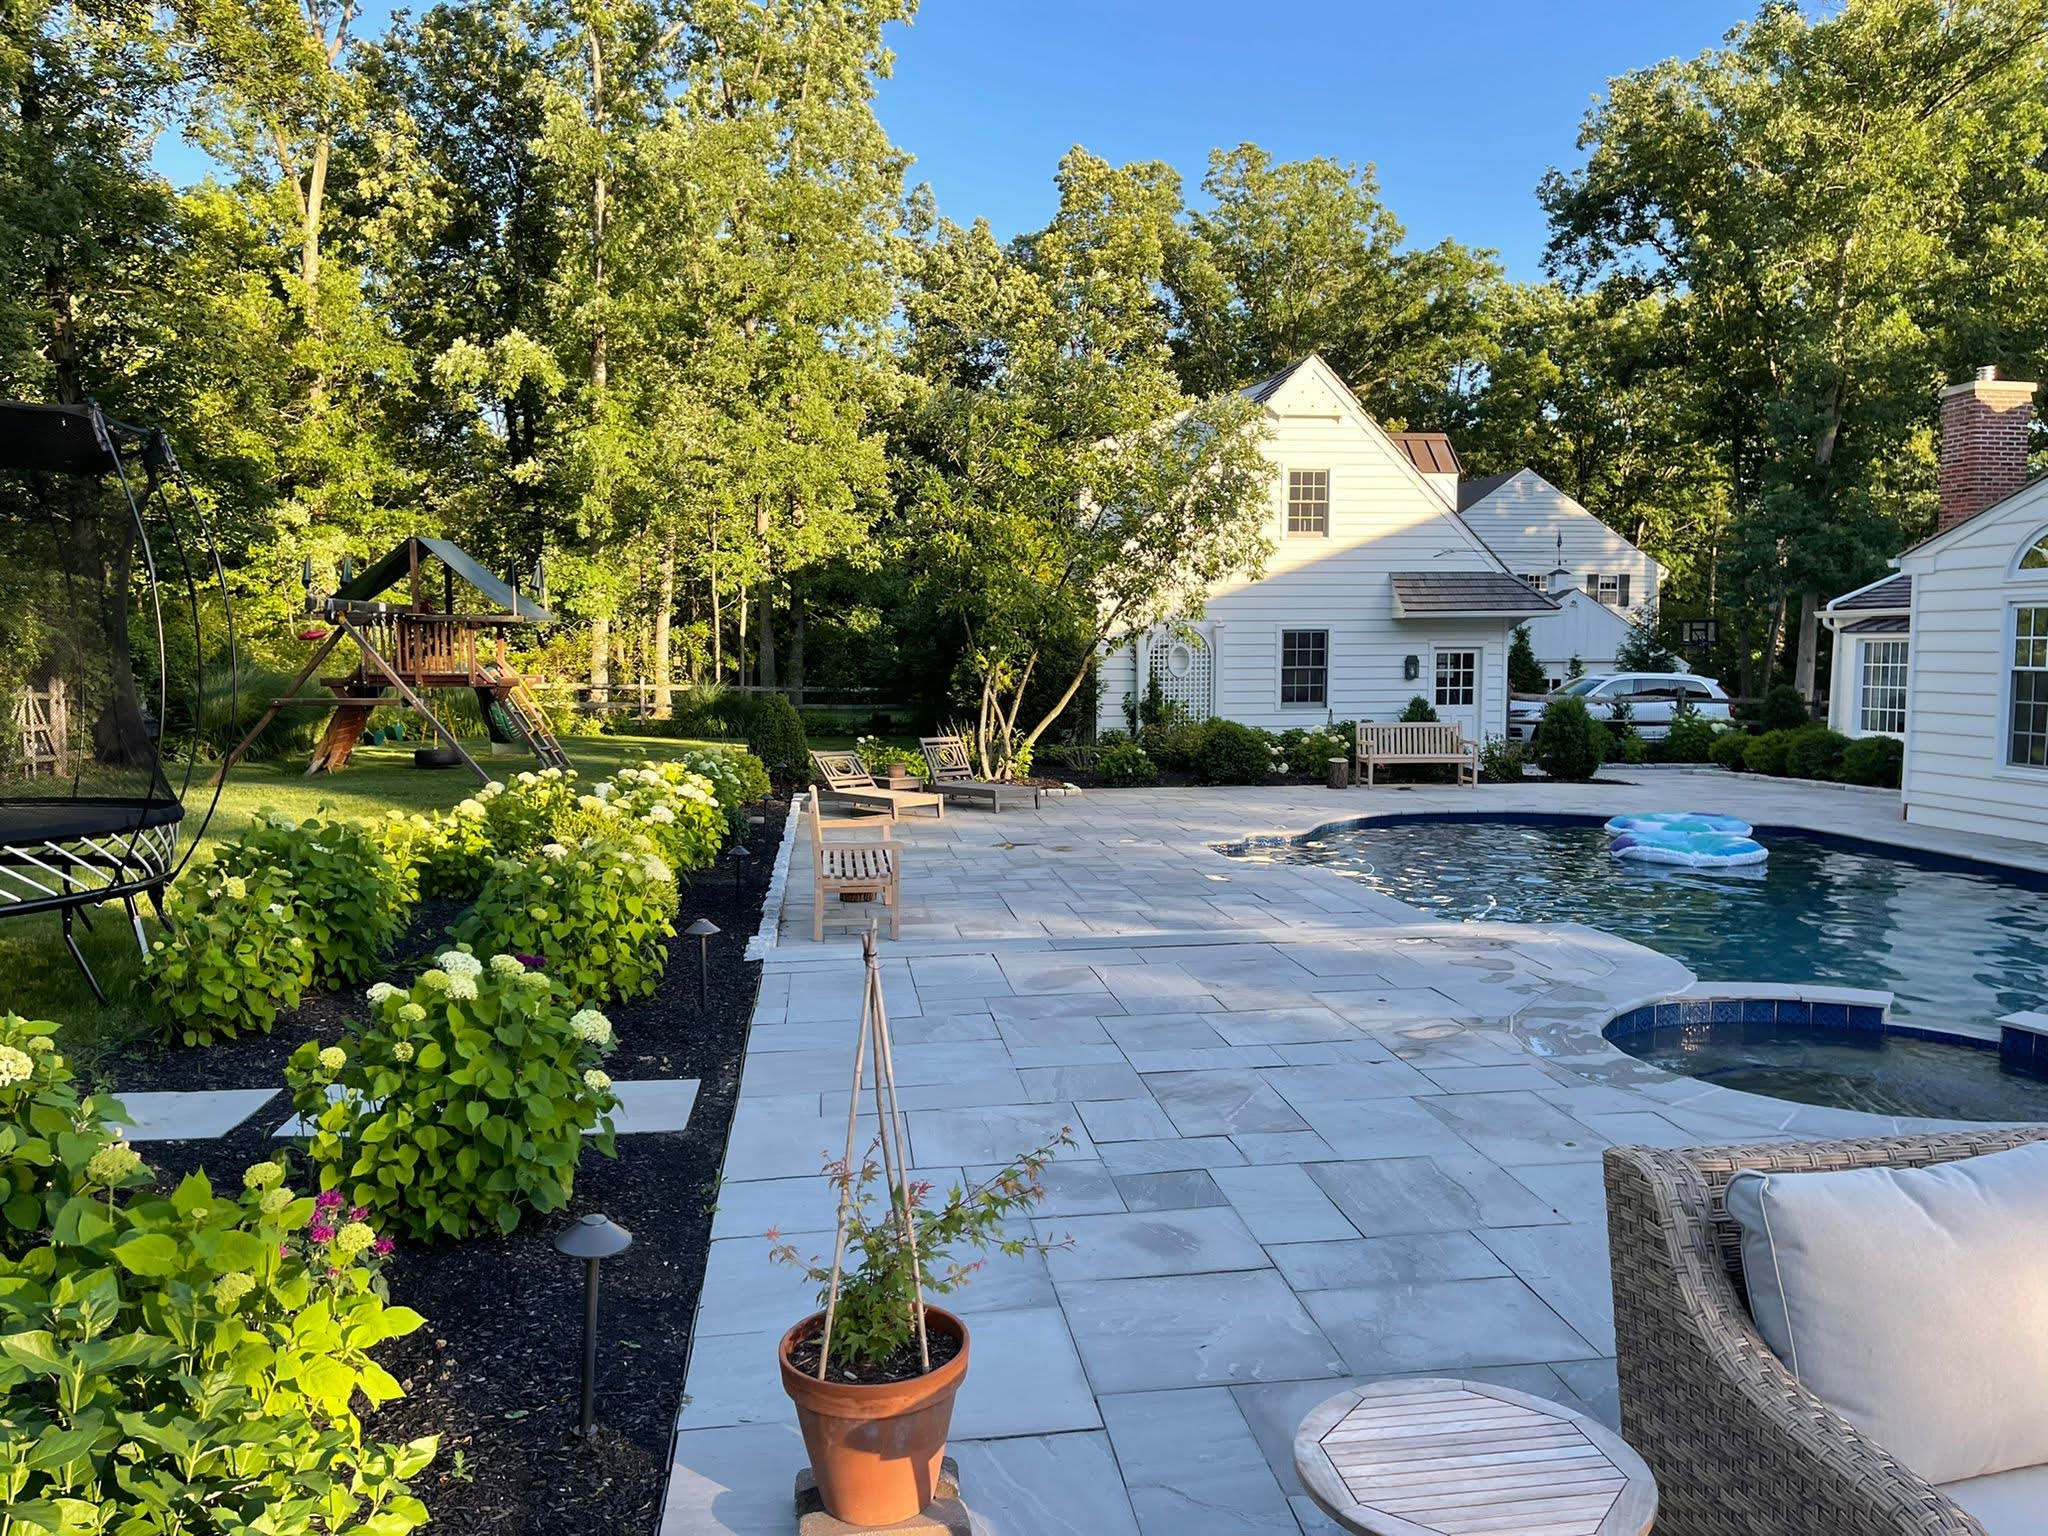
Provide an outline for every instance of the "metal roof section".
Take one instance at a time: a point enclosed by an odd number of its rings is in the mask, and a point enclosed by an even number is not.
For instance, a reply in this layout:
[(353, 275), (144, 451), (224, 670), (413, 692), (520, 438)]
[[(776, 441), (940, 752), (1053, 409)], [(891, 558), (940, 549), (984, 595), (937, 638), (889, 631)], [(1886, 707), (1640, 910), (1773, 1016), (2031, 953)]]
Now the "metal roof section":
[(554, 616), (533, 599), (522, 595), (449, 540), (426, 537), (407, 538), (362, 573), (337, 588), (332, 598), (350, 601), (372, 601), (410, 574), (415, 549), (422, 561), (431, 556), (502, 611), (529, 622), (550, 623)]
[(1842, 626), (1839, 633), (1851, 635), (1888, 634), (1910, 634), (1911, 620), (1906, 614), (1887, 614), (1863, 619)]
[(1826, 611), (1837, 613), (1868, 610), (1893, 610), (1903, 612), (1909, 610), (1911, 605), (1912, 579), (1910, 575), (1899, 573), (1878, 580), (1838, 597), (1826, 605)]
[(1244, 387), (1240, 392), (1246, 398), (1254, 403), (1263, 405), (1299, 370), (1313, 358), (1314, 354), (1310, 354), (1278, 372)]
[(1559, 603), (1547, 595), (1536, 592), (1518, 577), (1499, 572), (1475, 571), (1412, 571), (1391, 573), (1396, 618), (1532, 616), (1559, 610)]

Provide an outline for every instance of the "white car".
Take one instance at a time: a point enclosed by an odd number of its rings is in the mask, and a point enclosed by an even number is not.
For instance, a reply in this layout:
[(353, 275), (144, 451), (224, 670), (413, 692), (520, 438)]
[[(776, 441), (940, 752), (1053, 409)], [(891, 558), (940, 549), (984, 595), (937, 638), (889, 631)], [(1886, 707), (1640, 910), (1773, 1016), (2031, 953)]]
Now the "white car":
[[(1579, 678), (1555, 691), (1549, 698), (1571, 695), (1582, 697), (1595, 720), (1614, 721), (1614, 705), (1625, 700), (1639, 734), (1645, 739), (1660, 739), (1667, 733), (1673, 713), (1685, 701), (1708, 720), (1727, 724), (1731, 717), (1728, 697), (1715, 679), (1680, 673), (1626, 673)], [(1516, 699), (1509, 706), (1509, 734), (1516, 739), (1533, 740), (1548, 700)]]

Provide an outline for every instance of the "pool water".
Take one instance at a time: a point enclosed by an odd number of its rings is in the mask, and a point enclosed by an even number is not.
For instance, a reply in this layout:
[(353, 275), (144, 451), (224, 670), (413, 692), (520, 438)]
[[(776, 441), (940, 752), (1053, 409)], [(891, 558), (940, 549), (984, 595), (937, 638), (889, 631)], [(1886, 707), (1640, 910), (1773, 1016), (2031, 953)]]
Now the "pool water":
[[(1993, 1025), (2002, 1014), (2048, 1006), (2048, 891), (1996, 873), (1924, 863), (1789, 833), (1761, 831), (1771, 856), (1764, 865), (1714, 872), (1614, 860), (1599, 825), (1418, 819), (1368, 824), (1291, 844), (1250, 849), (1245, 857), (1326, 866), (1417, 907), (1450, 918), (1585, 923), (1679, 959), (1704, 981), (1815, 983), (1892, 991), (1892, 1021), (1938, 1029), (1955, 1024)], [(1888, 1113), (1983, 1119), (2048, 1119), (2048, 1085), (2001, 1068), (1996, 1053), (1893, 1035), (1854, 1041), (1837, 1031), (1779, 1028), (1645, 1032), (1616, 1044), (1674, 1071), (1777, 1097)]]

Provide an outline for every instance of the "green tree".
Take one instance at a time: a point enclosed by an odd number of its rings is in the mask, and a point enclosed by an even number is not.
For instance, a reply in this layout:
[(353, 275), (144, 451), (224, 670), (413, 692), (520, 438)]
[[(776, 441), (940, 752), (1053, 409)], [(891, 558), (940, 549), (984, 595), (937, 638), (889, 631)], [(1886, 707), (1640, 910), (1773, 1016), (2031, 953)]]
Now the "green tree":
[(1547, 678), (1535, 653), (1528, 624), (1517, 625), (1512, 635), (1507, 664), (1511, 690), (1524, 693), (1542, 693), (1548, 690)]
[(1585, 166), (1546, 178), (1542, 193), (1553, 222), (1552, 258), (1561, 271), (1620, 296), (1661, 295), (1666, 355), (1685, 358), (1702, 421), (1731, 485), (1734, 521), (1724, 559), (1733, 597), (1768, 615), (1755, 642), (1766, 676), (1784, 631), (1796, 635), (1795, 682), (1812, 696), (1817, 606), (1825, 594), (1867, 578), (1929, 516), (1931, 387), (1967, 361), (2032, 364), (2048, 289), (2048, 179), (2041, 162), (2048, 138), (2048, 6), (2039, 0), (1855, 0), (1811, 18), (1786, 0), (1772, 0), (1722, 48), (1617, 78), (1584, 127)]

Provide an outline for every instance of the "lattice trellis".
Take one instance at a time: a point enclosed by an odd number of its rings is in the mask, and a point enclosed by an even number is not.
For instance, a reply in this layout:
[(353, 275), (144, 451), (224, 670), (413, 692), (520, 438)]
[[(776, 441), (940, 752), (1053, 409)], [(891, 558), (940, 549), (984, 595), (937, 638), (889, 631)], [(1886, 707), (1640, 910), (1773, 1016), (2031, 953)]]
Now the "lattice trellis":
[(1213, 655), (1211, 647), (1190, 636), (1168, 633), (1153, 638), (1148, 653), (1150, 672), (1158, 681), (1162, 698), (1184, 708), (1191, 719), (1203, 722), (1213, 715)]

